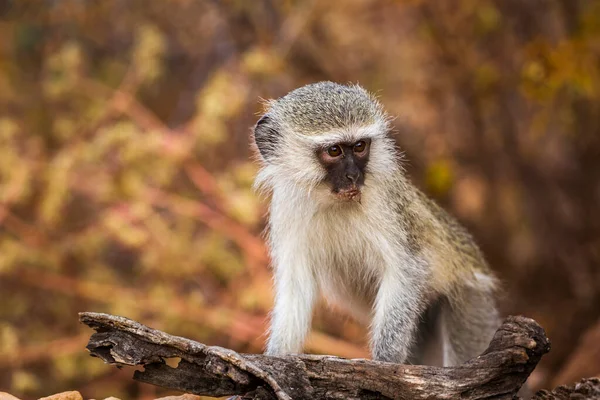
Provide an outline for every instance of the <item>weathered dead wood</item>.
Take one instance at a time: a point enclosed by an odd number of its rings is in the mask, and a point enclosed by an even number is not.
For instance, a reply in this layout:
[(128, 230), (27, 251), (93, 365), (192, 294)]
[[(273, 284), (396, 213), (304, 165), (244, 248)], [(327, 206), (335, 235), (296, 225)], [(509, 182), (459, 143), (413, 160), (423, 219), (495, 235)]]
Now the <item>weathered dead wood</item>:
[[(167, 334), (126, 318), (98, 313), (81, 313), (79, 320), (97, 331), (91, 337), (87, 347), (93, 356), (101, 357), (105, 362), (120, 365), (144, 365), (144, 371), (135, 371), (133, 379), (164, 387), (201, 395), (222, 396), (238, 394), (250, 399), (506, 399), (512, 399), (541, 358), (550, 348), (549, 341), (541, 327), (534, 320), (523, 317), (508, 317), (496, 333), (487, 350), (481, 355), (458, 367), (446, 368), (385, 363), (362, 359), (350, 360), (331, 356), (299, 355), (276, 357), (254, 354), (239, 354), (229, 349), (208, 346), (188, 339)], [(170, 358), (181, 358), (175, 369), (164, 361)]]
[(543, 390), (538, 391), (532, 398), (531, 400), (579, 400), (600, 399), (600, 378), (585, 378), (575, 384), (560, 386), (551, 391)]

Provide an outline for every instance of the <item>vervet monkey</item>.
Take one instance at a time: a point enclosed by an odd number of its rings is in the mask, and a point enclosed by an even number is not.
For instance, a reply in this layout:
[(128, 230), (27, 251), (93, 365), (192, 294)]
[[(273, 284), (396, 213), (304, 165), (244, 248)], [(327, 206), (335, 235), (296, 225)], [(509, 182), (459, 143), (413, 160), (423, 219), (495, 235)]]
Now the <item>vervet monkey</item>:
[(279, 99), (268, 102), (266, 111), (254, 128), (254, 140), (263, 163), (255, 182), (258, 188), (271, 193), (268, 237), (273, 265), (276, 295), (266, 353), (272, 355), (300, 352), (311, 325), (312, 310), (319, 293), (370, 327), (371, 356), (378, 361), (449, 366), (459, 364), (480, 354), (487, 346), (499, 324), (494, 298), (496, 280), (471, 236), (460, 224), (408, 181), (402, 166), (401, 157), (391, 133), (390, 120), (378, 100), (358, 85), (347, 86), (329, 82), (320, 82), (296, 89)]

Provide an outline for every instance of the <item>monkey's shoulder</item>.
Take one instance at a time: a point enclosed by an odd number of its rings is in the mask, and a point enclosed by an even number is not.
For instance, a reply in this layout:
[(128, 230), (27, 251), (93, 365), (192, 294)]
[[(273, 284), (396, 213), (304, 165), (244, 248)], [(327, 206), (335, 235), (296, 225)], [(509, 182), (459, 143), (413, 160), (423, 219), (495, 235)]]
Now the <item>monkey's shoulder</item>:
[(413, 201), (410, 202), (404, 214), (404, 223), (406, 227), (409, 246), (417, 251), (421, 251), (425, 247), (431, 252), (436, 253), (439, 257), (444, 259), (446, 264), (451, 264), (445, 269), (458, 272), (465, 269), (478, 270), (484, 272), (489, 272), (489, 268), (482, 252), (470, 232), (452, 215), (444, 209), (436, 202), (421, 191), (415, 188)]

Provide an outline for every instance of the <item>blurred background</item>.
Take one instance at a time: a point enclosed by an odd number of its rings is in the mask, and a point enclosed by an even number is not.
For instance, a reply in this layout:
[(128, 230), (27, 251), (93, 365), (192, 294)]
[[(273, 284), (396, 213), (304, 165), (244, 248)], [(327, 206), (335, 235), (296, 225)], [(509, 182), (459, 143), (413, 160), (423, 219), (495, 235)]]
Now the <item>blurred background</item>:
[[(476, 0), (430, 1), (355, 0), (347, 1), (211, 0), (0, 0), (0, 388), (26, 400), (66, 390), (78, 390), (87, 398), (151, 399), (169, 392), (131, 381), (132, 370), (119, 370), (89, 356), (85, 348), (91, 330), (78, 323), (78, 311), (106, 312), (125, 316), (170, 333), (244, 352), (261, 352), (272, 295), (268, 260), (262, 238), (266, 202), (257, 198), (250, 187), (257, 169), (248, 136), (261, 110), (260, 98), (276, 98), (303, 84), (321, 80), (357, 82), (379, 95), (391, 115), (414, 182), (469, 227), (506, 287), (502, 312), (533, 317), (547, 330), (553, 347), (530, 379), (535, 388), (551, 387), (600, 373), (600, 0)], [(319, 307), (306, 351), (352, 357), (368, 357), (366, 330), (340, 314)]]

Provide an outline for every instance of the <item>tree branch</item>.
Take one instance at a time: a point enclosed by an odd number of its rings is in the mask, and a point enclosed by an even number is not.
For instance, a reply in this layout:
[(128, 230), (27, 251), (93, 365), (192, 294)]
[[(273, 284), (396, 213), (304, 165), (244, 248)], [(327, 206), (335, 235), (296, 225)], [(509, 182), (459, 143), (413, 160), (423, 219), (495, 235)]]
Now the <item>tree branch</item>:
[[(508, 317), (496, 333), (487, 350), (481, 355), (458, 367), (444, 368), (426, 366), (393, 364), (361, 359), (350, 360), (331, 356), (309, 355), (292, 355), (277, 357), (255, 354), (240, 354), (225, 348), (208, 346), (185, 338), (170, 335), (125, 318), (106, 314), (85, 312), (80, 314), (80, 321), (96, 330), (87, 347), (93, 356), (99, 357), (108, 363), (120, 365), (144, 365), (144, 371), (135, 371), (134, 380), (195, 394), (212, 396), (241, 395), (248, 399), (421, 399), (443, 398), (480, 399), (486, 398), (512, 399), (545, 353), (549, 351), (550, 345), (544, 331), (534, 320), (522, 317)], [(165, 359), (181, 358), (176, 368), (168, 365)]]

